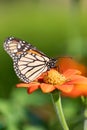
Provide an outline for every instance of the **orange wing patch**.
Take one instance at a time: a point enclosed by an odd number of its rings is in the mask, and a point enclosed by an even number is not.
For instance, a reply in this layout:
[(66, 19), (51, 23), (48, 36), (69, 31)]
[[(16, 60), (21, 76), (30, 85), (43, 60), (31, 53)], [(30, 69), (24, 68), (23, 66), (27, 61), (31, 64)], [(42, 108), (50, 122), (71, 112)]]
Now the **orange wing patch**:
[(30, 49), (30, 50), (26, 52), (28, 52), (41, 56), (41, 54), (34, 50)]

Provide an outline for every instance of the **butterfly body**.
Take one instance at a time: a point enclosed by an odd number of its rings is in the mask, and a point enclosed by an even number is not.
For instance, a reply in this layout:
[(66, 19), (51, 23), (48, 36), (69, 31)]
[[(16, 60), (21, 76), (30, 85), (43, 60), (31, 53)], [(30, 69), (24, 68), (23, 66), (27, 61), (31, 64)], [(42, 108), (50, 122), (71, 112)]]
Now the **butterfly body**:
[(34, 47), (30, 44), (29, 44), (26, 42), (16, 38), (12, 37), (8, 38), (7, 38), (4, 44), (4, 47), (8, 54), (12, 57), (14, 65), (14, 69), (18, 77), (23, 81), (28, 83), (34, 80), (38, 77), (44, 72), (45, 72), (51, 68), (55, 67), (55, 64), (56, 60), (48, 57), (43, 53)]

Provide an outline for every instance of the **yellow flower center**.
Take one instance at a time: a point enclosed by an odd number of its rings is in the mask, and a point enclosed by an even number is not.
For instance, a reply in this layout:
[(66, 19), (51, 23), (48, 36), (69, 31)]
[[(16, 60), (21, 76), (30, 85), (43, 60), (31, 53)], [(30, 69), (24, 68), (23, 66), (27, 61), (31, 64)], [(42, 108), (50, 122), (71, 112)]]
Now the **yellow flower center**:
[(54, 69), (50, 69), (52, 70), (48, 71), (44, 77), (44, 79), (43, 79), (45, 83), (56, 85), (62, 85), (66, 80), (66, 78), (56, 70)]

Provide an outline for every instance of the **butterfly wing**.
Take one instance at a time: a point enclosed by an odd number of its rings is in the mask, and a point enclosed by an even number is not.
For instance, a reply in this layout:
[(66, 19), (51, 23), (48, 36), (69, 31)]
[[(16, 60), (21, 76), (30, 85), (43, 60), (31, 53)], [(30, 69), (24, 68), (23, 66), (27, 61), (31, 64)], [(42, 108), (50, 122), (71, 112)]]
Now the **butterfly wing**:
[(30, 44), (27, 44), (27, 42), (11, 37), (12, 38), (8, 38), (5, 42), (4, 45), (4, 47), (8, 54), (12, 57), (14, 64), (14, 69), (17, 75), (22, 81), (27, 82), (27, 83), (32, 81), (36, 79), (38, 77), (44, 72), (48, 70), (50, 61), (50, 58), (49, 58), (43, 53), (36, 49), (36, 47), (34, 47)]
[(16, 72), (16, 73), (20, 79), (24, 81), (25, 82), (30, 82), (37, 78), (38, 77), (44, 72), (47, 71), (48, 67), (47, 65), (49, 61), (49, 58), (46, 57), (41, 55), (42, 56), (31, 53), (29, 51), (24, 54), (22, 55), (21, 56), (19, 60), (15, 60), (14, 63), (14, 68)]
[(19, 55), (27, 51), (28, 50), (32, 49), (36, 49), (36, 47), (34, 47), (30, 44), (29, 44), (26, 42), (19, 39), (12, 37), (10, 37), (6, 39), (4, 43), (4, 47), (8, 54), (14, 59), (15, 56), (18, 55)]

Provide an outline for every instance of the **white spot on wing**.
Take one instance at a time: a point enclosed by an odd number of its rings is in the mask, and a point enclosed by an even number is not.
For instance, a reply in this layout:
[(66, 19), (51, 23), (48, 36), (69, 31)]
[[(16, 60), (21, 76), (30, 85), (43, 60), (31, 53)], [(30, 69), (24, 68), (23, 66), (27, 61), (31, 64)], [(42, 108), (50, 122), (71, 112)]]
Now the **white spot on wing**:
[(18, 49), (22, 48), (21, 47), (20, 43), (19, 45), (18, 43)]

